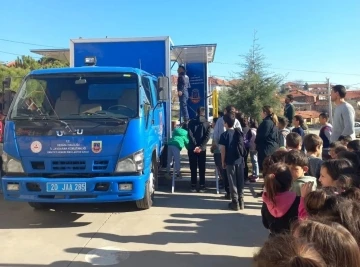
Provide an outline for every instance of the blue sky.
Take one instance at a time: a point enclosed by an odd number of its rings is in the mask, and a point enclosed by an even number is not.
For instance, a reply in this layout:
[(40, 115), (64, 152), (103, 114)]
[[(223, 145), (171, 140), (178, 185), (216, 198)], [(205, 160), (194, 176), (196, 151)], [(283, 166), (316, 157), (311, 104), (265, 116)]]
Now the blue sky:
[[(1, 0), (2, 11), (0, 17), (1, 26), (0, 39), (4, 39), (68, 48), (70, 38), (129, 37), (156, 36), (170, 36), (176, 45), (191, 44), (214, 43), (218, 45), (214, 62), (210, 68), (212, 75), (222, 78), (230, 79), (233, 73), (240, 70), (236, 63), (241, 61), (240, 55), (249, 51), (255, 28), (258, 33), (259, 43), (263, 48), (263, 52), (272, 68), (268, 71), (288, 76), (284, 81), (301, 80), (311, 83), (324, 81), (327, 76), (333, 82), (360, 88), (360, 38), (359, 34), (360, 24), (360, 0), (304, 0), (300, 1), (288, 0), (225, 0), (212, 2), (196, 0), (171, 1), (161, 0), (67, 0), (59, 1), (37, 0)], [(4, 53), (29, 54), (29, 49), (45, 47), (0, 41), (0, 61), (12, 61), (16, 56)], [(299, 70), (326, 72), (329, 73), (307, 72)], [(345, 75), (336, 73), (353, 74), (357, 75)]]

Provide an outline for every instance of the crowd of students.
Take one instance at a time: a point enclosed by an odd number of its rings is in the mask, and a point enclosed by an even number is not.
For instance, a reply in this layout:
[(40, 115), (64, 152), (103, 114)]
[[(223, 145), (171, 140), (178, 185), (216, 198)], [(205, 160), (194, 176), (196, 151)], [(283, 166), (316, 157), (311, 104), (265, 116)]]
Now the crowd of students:
[[(354, 123), (355, 113), (353, 107), (345, 101), (346, 91), (345, 86), (337, 85), (332, 88), (331, 99), (337, 104), (333, 120), (334, 127), (328, 123), (328, 115), (322, 112), (318, 118), (322, 126), (318, 134), (309, 134), (306, 124), (300, 115), (295, 115), (292, 95), (287, 96), (283, 118), (278, 118), (270, 106), (263, 106), (262, 111), (263, 120), (258, 127), (256, 121), (247, 119), (232, 106), (225, 107), (224, 114), (215, 122), (211, 151), (214, 155), (215, 163), (225, 188), (225, 198), (230, 199), (229, 208), (233, 210), (244, 209), (244, 184), (258, 181), (260, 171), (264, 179), (263, 191), (259, 194), (263, 201), (261, 212), (263, 225), (269, 232), (269, 238), (253, 258), (255, 266), (260, 267), (284, 266), (307, 267), (325, 266), (332, 267), (347, 266), (351, 267), (360, 266), (360, 140), (355, 140)], [(175, 134), (169, 145), (187, 144), (191, 173), (191, 187), (193, 191), (197, 178), (197, 165), (200, 172), (200, 191), (205, 188), (205, 157), (206, 145), (210, 137), (210, 125), (203, 120), (204, 108), (200, 108), (196, 119), (191, 120), (187, 126), (187, 132)], [(250, 155), (253, 173), (249, 176), (247, 161)], [(178, 149), (170, 148), (171, 154), (180, 153)], [(179, 171), (179, 163), (174, 167)]]
[(360, 158), (360, 140), (353, 140), (348, 136), (339, 137), (339, 141), (331, 142), (331, 126), (327, 122), (327, 115), (322, 113), (323, 125), (319, 134), (308, 134), (303, 137), (294, 131), (287, 134), (285, 138), (286, 145), (265, 159), (263, 165), (264, 189), (262, 193), (263, 205), (261, 210), (263, 226), (269, 230), (269, 238), (262, 247), (254, 256), (253, 260), (256, 267), (289, 266), (326, 266), (330, 267), (349, 266), (360, 266), (360, 188), (360, 178), (359, 174)]

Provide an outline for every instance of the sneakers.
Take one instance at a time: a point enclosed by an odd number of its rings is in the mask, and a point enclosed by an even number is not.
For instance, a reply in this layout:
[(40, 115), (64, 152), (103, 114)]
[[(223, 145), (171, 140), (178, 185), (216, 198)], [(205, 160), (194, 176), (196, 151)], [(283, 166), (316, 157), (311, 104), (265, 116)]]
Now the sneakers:
[(206, 188), (205, 185), (200, 185), (199, 192), (201, 193), (205, 193), (206, 192)]
[(205, 193), (206, 191), (206, 187), (204, 186), (200, 186), (198, 190), (197, 189), (196, 185), (191, 185), (190, 192), (195, 193), (197, 192), (201, 193)]
[(244, 210), (245, 208), (244, 198), (242, 197), (237, 201), (233, 201), (228, 204), (229, 209), (236, 211), (240, 210)]
[(240, 208), (239, 203), (235, 202), (230, 202), (228, 205), (229, 209), (236, 211), (238, 211)]
[(258, 181), (259, 179), (259, 177), (254, 175), (250, 176), (252, 177), (249, 177), (250, 182), (254, 183)]
[[(165, 175), (165, 179), (171, 180), (172, 178), (172, 174), (169, 173), (171, 172), (167, 172)], [(182, 179), (183, 178), (180, 172), (177, 173), (175, 178), (178, 179)]]
[(244, 210), (245, 206), (244, 199), (242, 196), (239, 200), (239, 206), (240, 210)]

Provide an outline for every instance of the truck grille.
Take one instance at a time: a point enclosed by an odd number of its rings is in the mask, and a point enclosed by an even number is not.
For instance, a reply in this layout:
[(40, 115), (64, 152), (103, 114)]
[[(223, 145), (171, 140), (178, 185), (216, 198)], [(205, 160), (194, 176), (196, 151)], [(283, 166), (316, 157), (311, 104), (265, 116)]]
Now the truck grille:
[(86, 162), (84, 161), (52, 161), (52, 170), (57, 171), (76, 171), (85, 170), (86, 168)]
[(107, 160), (97, 160), (93, 161), (93, 171), (95, 171), (106, 170), (108, 166), (109, 161)]

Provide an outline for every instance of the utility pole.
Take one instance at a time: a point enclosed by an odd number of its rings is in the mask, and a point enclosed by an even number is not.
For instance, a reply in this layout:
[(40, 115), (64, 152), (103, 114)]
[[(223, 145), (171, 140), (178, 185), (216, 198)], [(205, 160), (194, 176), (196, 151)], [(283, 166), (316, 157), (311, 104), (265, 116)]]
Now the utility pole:
[(332, 125), (333, 121), (332, 106), (331, 96), (331, 92), (330, 79), (329, 78), (325, 78), (327, 79), (328, 91), (328, 101), (329, 117), (329, 121)]

